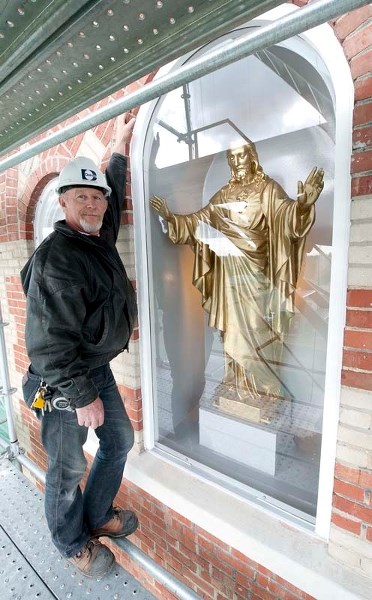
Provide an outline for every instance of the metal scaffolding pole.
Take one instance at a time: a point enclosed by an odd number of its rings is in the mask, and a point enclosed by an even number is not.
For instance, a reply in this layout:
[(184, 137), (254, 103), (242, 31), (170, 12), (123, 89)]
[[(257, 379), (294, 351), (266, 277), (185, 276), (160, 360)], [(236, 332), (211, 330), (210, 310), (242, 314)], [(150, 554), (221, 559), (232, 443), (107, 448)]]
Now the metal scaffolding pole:
[(11, 398), (14, 392), (16, 391), (15, 388), (11, 388), (8, 365), (7, 358), (5, 337), (4, 332), (4, 327), (8, 324), (3, 322), (1, 306), (0, 304), (0, 395), (4, 400), (4, 406), (8, 431), (10, 447), (12, 452), (17, 453), (18, 451), (18, 444), (17, 435), (14, 423)]
[(318, 0), (283, 17), (268, 25), (260, 27), (223, 46), (201, 57), (191, 61), (168, 74), (119, 99), (72, 124), (17, 152), (0, 162), (0, 172), (13, 166), (104, 122), (138, 106), (154, 99), (189, 82), (206, 75), (260, 50), (287, 39), (335, 18), (345, 13), (368, 4), (368, 0)]

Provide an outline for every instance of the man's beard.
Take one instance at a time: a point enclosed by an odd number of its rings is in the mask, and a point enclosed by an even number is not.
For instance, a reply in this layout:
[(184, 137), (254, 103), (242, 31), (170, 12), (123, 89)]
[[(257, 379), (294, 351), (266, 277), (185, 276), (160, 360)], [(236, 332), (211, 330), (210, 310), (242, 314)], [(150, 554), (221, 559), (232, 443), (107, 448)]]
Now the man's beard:
[(102, 226), (103, 221), (102, 217), (96, 224), (90, 223), (81, 218), (79, 222), (81, 227), (84, 232), (89, 234), (96, 233), (99, 231)]

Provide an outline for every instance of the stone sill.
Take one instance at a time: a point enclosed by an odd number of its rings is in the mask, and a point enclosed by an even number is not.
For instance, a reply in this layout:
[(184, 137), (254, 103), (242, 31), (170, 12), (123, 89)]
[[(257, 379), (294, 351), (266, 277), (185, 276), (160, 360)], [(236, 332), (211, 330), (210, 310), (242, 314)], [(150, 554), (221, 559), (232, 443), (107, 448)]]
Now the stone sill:
[(181, 466), (160, 455), (156, 450), (136, 454), (132, 451), (129, 456), (125, 472), (125, 478), (188, 520), (246, 556), (318, 600), (328, 600), (333, 597), (339, 600), (352, 600), (369, 599), (371, 591), (371, 580), (340, 565), (329, 556), (326, 542), (311, 532), (271, 513), (267, 510), (235, 495), (219, 486), (192, 473), (190, 468)]

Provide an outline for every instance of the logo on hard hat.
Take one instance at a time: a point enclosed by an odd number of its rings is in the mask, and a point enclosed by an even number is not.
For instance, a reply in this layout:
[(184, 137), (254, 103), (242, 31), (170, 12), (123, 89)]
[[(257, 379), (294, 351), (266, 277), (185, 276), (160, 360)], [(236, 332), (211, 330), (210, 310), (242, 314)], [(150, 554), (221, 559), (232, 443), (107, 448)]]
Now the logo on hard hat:
[(97, 175), (95, 171), (88, 169), (81, 169), (82, 179), (88, 181), (96, 181), (97, 179)]

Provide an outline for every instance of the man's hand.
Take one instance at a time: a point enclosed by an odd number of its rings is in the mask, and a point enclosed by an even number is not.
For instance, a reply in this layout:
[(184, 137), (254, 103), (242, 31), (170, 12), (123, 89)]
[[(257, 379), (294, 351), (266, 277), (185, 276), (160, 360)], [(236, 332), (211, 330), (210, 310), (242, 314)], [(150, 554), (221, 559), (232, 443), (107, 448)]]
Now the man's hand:
[(103, 424), (104, 420), (104, 410), (102, 401), (98, 396), (94, 401), (86, 406), (80, 408), (76, 408), (77, 419), (80, 426), (90, 427), (93, 429), (95, 429)]
[(314, 167), (306, 179), (305, 184), (298, 180), (298, 189), (297, 200), (299, 204), (300, 208), (304, 209), (310, 207), (315, 203), (324, 187), (324, 171), (322, 168), (318, 169)]
[(116, 138), (116, 142), (113, 148), (113, 152), (119, 153), (125, 156), (126, 154), (126, 144), (128, 144), (131, 138), (133, 129), (135, 122), (135, 117), (129, 112), (120, 115), (116, 121), (114, 132), (114, 137)]

